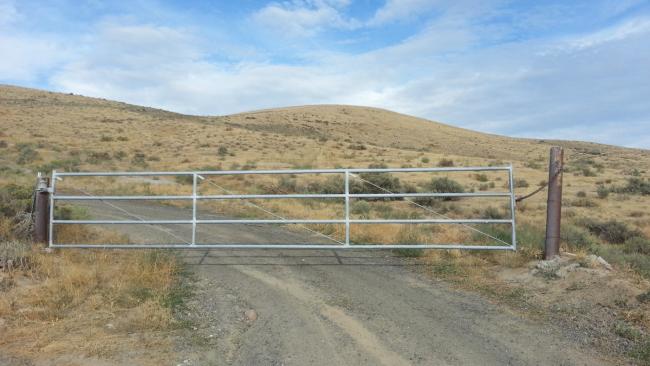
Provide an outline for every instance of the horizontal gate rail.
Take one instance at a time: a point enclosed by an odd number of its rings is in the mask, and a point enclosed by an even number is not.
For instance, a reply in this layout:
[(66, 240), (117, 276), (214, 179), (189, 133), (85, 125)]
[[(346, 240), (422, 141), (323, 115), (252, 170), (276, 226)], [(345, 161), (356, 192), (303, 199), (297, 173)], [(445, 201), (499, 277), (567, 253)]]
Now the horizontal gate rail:
[[(453, 167), (419, 168), (340, 169), (286, 170), (214, 171), (176, 172), (52, 172), (52, 193), (50, 197), (50, 247), (57, 248), (71, 247), (80, 248), (188, 248), (192, 249), (215, 248), (267, 248), (290, 249), (390, 249), (401, 248), (424, 249), (468, 249), (491, 250), (516, 250), (515, 211), (515, 202), (512, 166), (504, 167)], [(457, 198), (470, 197), (509, 197), (511, 214), (509, 219), (453, 219), (437, 213), (445, 219), (350, 219), (350, 199), (375, 199), (402, 198), (422, 208), (427, 208), (407, 199), (423, 197)], [(389, 191), (380, 187), (385, 193), (350, 193), (350, 176), (360, 173), (467, 172), (465, 171), (504, 171), (508, 173), (508, 192), (466, 192), (460, 193), (444, 192), (402, 193)], [(475, 224), (506, 224), (511, 226), (511, 242), (507, 243), (488, 234), (482, 233), (507, 245), (467, 245), (459, 243), (441, 244), (350, 244), (350, 224), (370, 225), (375, 224), (459, 224), (465, 226)], [(212, 225), (233, 224), (345, 224), (345, 242), (337, 245), (311, 244), (196, 244), (197, 225)], [(345, 199), (345, 217), (341, 219), (286, 219), (276, 215), (277, 219), (233, 219), (203, 220), (197, 218), (197, 202), (204, 200), (294, 199), (333, 199)], [(344, 174), (344, 193), (322, 194), (313, 193), (291, 194), (235, 194), (199, 195), (197, 187), (199, 179), (204, 180), (206, 176), (241, 175), (244, 174)], [(125, 201), (127, 200), (179, 200), (192, 201), (192, 218), (179, 220), (63, 220), (54, 218), (54, 206), (56, 201)], [(60, 224), (95, 225), (192, 225), (192, 240), (186, 244), (60, 244), (53, 241), (53, 225)], [(81, 196), (56, 194), (56, 180), (65, 177), (114, 177), (117, 176), (192, 176), (192, 195), (131, 195)], [(479, 230), (468, 226), (472, 230), (479, 232)]]
[[(478, 193), (402, 193), (380, 194), (350, 194), (346, 197), (355, 198), (388, 198), (411, 197), (439, 197), (443, 198), (466, 197), (509, 197), (511, 193), (505, 192), (482, 192)], [(232, 195), (213, 195), (197, 196), (196, 199), (203, 200), (236, 199), (289, 199), (312, 198), (345, 198), (346, 194), (279, 194), (275, 195), (263, 194), (234, 194)], [(56, 196), (54, 200), (191, 200), (195, 197), (191, 195), (177, 195), (173, 196), (157, 195), (152, 196)]]

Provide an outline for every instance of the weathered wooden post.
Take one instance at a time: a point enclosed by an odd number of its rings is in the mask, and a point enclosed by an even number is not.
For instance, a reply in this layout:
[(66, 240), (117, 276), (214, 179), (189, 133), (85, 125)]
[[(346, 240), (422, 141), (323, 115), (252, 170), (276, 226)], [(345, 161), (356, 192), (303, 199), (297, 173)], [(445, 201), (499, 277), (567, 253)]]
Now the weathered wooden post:
[(560, 147), (552, 147), (550, 151), (547, 209), (546, 236), (545, 242), (544, 259), (548, 260), (559, 254), (560, 242), (561, 211), (562, 201), (562, 181), (563, 159), (563, 149)]
[(48, 237), (49, 229), (49, 199), (50, 195), (49, 188), (50, 179), (41, 175), (40, 171), (38, 174), (35, 194), (34, 211), (34, 228), (33, 237), (35, 242), (40, 243), (47, 243), (49, 239)]

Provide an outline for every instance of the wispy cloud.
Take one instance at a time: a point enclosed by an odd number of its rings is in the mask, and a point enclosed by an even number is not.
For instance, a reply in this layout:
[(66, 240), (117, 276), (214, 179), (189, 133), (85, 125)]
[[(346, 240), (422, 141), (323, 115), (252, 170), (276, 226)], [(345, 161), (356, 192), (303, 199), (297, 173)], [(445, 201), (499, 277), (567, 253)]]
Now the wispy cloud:
[(253, 21), (276, 34), (291, 37), (307, 37), (315, 34), (325, 29), (337, 28), (350, 29), (356, 28), (360, 25), (358, 21), (344, 16), (341, 9), (349, 5), (348, 1), (334, 0), (329, 1), (325, 0), (294, 0), (289, 2), (275, 3), (270, 3), (254, 13), (252, 16)]
[[(650, 148), (650, 105), (646, 100), (650, 92), (650, 15), (630, 5), (615, 11), (615, 19), (607, 18), (607, 11), (597, 9), (577, 30), (574, 20), (566, 31), (558, 32), (559, 23), (536, 20), (517, 24), (513, 19), (522, 19), (533, 9), (512, 9), (501, 3), (483, 3), (479, 6), (457, 2), (388, 2), (382, 6), (360, 10), (348, 1), (293, 1), (260, 5), (220, 28), (176, 19), (166, 22), (132, 14), (96, 18), (82, 33), (73, 36), (11, 26), (14, 31), (0, 33), (0, 65), (0, 80), (160, 107), (192, 114), (224, 114), (262, 108), (304, 104), (335, 103), (377, 106), (487, 132), (531, 137), (577, 139)], [(278, 49), (266, 42), (269, 32), (291, 32), (291, 47)], [(396, 34), (402, 35), (389, 41), (374, 43)], [(347, 44), (344, 39), (359, 39)]]

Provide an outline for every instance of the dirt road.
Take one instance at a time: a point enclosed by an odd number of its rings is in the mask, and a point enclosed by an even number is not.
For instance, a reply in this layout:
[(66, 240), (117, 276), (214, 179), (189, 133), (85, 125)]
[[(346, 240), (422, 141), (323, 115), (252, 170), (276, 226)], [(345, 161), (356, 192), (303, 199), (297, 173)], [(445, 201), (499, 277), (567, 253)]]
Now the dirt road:
[[(607, 363), (580, 347), (558, 328), (533, 322), (488, 302), (477, 295), (456, 290), (424, 274), (424, 267), (406, 258), (395, 257), (391, 252), (346, 251), (252, 250), (215, 250), (211, 251), (187, 251), (182, 253), (196, 277), (196, 295), (190, 302), (186, 316), (195, 322), (196, 329), (178, 343), (179, 358), (171, 364), (221, 365), (598, 365)], [(206, 239), (263, 242), (269, 240), (325, 240), (276, 228), (257, 226), (248, 228), (233, 225), (199, 227), (199, 234)], [(124, 210), (148, 218), (178, 218), (183, 211), (176, 208), (119, 202), (117, 208), (89, 202), (87, 206), (97, 219), (125, 217)], [(150, 240), (169, 242), (171, 236), (163, 230), (137, 226), (114, 226), (130, 236), (133, 241)], [(189, 235), (189, 228), (174, 228), (183, 238)], [(253, 308), (257, 314), (247, 318), (243, 313)]]

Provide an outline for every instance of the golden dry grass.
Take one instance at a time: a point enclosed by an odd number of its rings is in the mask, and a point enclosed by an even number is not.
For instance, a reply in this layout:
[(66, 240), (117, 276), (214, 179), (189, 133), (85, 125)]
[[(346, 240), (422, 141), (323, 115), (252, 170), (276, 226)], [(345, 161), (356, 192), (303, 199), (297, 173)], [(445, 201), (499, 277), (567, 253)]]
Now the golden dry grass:
[[(0, 348), (5, 356), (35, 361), (56, 360), (59, 356), (69, 360), (53, 363), (64, 364), (72, 358), (78, 358), (80, 363), (103, 359), (121, 362), (131, 361), (141, 364), (156, 364), (167, 361), (173, 353), (173, 329), (178, 325), (173, 315), (173, 310), (167, 303), (178, 287), (180, 265), (172, 255), (149, 251), (114, 252), (97, 250), (79, 251), (70, 250), (48, 253), (34, 247), (30, 249), (22, 249), (21, 253), (29, 257), (28, 266), (0, 274), (0, 278), (6, 285), (0, 298), (0, 326), (2, 334), (0, 338)], [(101, 233), (85, 233), (67, 232), (62, 235), (101, 237)], [(138, 342), (130, 341), (137, 336)], [(62, 237), (66, 241), (72, 238)]]

